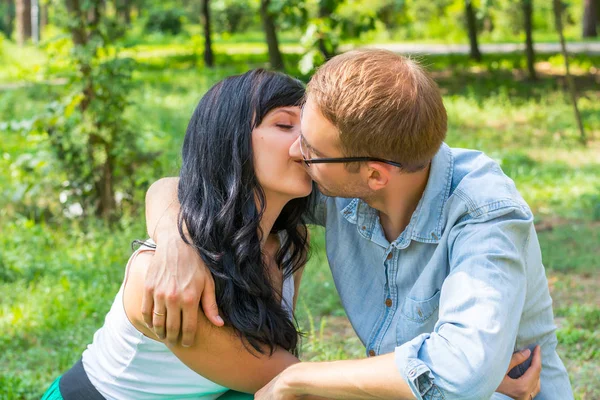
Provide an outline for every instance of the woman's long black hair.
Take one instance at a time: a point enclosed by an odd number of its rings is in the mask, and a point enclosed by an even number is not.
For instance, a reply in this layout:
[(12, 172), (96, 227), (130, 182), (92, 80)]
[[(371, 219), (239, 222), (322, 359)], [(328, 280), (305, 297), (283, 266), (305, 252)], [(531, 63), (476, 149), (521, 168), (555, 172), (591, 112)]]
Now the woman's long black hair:
[[(259, 225), (265, 206), (265, 196), (255, 174), (251, 136), (254, 128), (258, 126), (269, 111), (281, 107), (300, 105), (305, 94), (302, 83), (284, 74), (257, 69), (238, 76), (229, 77), (214, 85), (201, 99), (192, 116), (187, 129), (182, 152), (183, 159), (177, 196), (181, 205), (178, 224), (181, 237), (196, 249), (213, 275), (219, 312), (226, 324), (235, 328), (243, 340), (262, 354), (266, 345), (270, 355), (277, 345), (296, 354), (299, 333), (276, 297), (261, 249), (261, 237), (270, 233), (260, 231)], [(309, 209), (310, 197), (291, 200), (285, 207), (273, 226), (273, 232), (285, 231), (285, 239), (276, 257), (277, 264), (287, 278), (305, 263), (308, 249), (308, 241), (303, 216)], [(191, 241), (184, 236), (184, 226)]]

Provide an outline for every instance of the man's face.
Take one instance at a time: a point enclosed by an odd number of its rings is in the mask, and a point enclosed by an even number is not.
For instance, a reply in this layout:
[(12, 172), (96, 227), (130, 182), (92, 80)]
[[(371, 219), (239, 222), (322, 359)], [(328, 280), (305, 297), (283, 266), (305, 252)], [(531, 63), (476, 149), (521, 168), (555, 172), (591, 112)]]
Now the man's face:
[[(309, 95), (304, 106), (301, 118), (301, 135), (291, 146), (290, 153), (293, 157), (302, 157), (301, 146), (307, 159), (332, 158), (344, 157), (341, 149), (338, 129), (324, 117)], [(327, 196), (340, 197), (368, 197), (370, 191), (359, 172), (350, 172), (343, 163), (309, 164), (306, 168), (312, 178), (317, 184), (320, 191)]]

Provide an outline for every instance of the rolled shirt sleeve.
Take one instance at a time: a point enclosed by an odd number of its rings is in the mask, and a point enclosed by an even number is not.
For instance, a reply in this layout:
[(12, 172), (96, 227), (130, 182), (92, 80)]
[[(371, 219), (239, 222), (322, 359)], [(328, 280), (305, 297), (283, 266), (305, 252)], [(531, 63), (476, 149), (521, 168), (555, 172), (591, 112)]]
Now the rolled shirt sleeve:
[(397, 368), (411, 388), (416, 399), (453, 399), (472, 400), (490, 399), (506, 373), (515, 344), (519, 324), (525, 301), (527, 257), (526, 250), (534, 218), (528, 210), (514, 207), (496, 211), (494, 215), (472, 217), (468, 215), (452, 228), (450, 232), (448, 252), (450, 271), (441, 288), (439, 318), (432, 332), (418, 336), (395, 349), (395, 359)]

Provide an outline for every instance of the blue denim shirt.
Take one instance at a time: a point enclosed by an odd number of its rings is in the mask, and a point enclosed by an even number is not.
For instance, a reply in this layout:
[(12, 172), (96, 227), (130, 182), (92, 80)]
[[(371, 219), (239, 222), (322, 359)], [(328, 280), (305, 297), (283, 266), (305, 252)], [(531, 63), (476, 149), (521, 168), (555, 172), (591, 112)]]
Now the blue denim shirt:
[(542, 349), (541, 393), (536, 399), (572, 400), (573, 396), (566, 370), (555, 349), (557, 342), (551, 300), (531, 211), (516, 189), (512, 180), (503, 174), (498, 164), (481, 152), (461, 149), (451, 149), (444, 143), (432, 161), (429, 179), (423, 195), (405, 231), (392, 244), (386, 239), (377, 212), (361, 200), (319, 196), (315, 222), (326, 227), (327, 254), (336, 287), (351, 324), (365, 346), (367, 356), (395, 352), (396, 366), (417, 399), (498, 399), (507, 397), (494, 392), (506, 374), (512, 352), (538, 343)]

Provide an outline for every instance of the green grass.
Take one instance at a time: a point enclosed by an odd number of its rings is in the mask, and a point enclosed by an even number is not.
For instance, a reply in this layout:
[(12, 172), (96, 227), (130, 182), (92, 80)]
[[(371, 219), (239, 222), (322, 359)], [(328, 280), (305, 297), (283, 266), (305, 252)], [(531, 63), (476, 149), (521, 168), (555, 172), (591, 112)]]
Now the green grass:
[[(478, 148), (500, 161), (505, 172), (512, 177), (535, 213), (543, 255), (550, 279), (558, 325), (559, 351), (568, 366), (578, 400), (600, 398), (597, 374), (600, 368), (598, 344), (598, 272), (600, 256), (600, 152), (600, 91), (590, 70), (600, 59), (577, 56), (573, 61), (581, 97), (580, 104), (591, 144), (585, 149), (579, 144), (571, 107), (556, 73), (560, 72), (560, 60), (553, 56), (540, 57), (538, 67), (551, 66), (539, 82), (529, 82), (521, 77), (524, 60), (518, 55), (488, 56), (480, 65), (458, 55), (423, 58), (441, 85), (449, 117), (448, 143), (452, 146)], [(141, 213), (124, 217), (117, 226), (110, 228), (96, 222), (84, 223), (55, 218), (39, 210), (61, 210), (55, 184), (61, 175), (30, 164), (37, 160), (27, 137), (0, 130), (0, 292), (9, 294), (0, 298), (0, 399), (37, 399), (53, 378), (72, 365), (101, 323), (120, 284), (131, 241), (146, 236)], [(131, 93), (132, 105), (127, 112), (141, 132), (152, 132), (149, 146), (160, 149), (160, 175), (176, 175), (179, 165), (179, 151), (189, 117), (202, 94), (220, 78), (268, 63), (264, 53), (248, 54), (222, 51), (217, 54), (218, 69), (208, 70), (197, 64), (194, 53), (185, 49), (186, 43), (154, 43), (132, 43), (130, 48), (139, 63), (134, 76), (137, 88)], [(351, 330), (333, 284), (325, 256), (323, 231), (315, 228), (312, 233), (313, 255), (303, 280), (297, 318), (302, 329), (309, 334), (303, 340), (303, 359), (326, 360), (363, 357), (364, 349)], [(40, 112), (50, 99), (65, 94), (61, 84), (41, 84), (32, 65), (43, 61), (44, 56), (27, 49), (18, 58), (11, 56), (11, 64), (20, 63), (18, 69), (0, 67), (0, 79), (29, 85), (0, 89), (0, 124), (28, 119)], [(298, 55), (287, 54), (288, 66), (298, 61)], [(133, 202), (143, 204), (142, 193)], [(293, 67), (289, 72), (301, 76)]]

